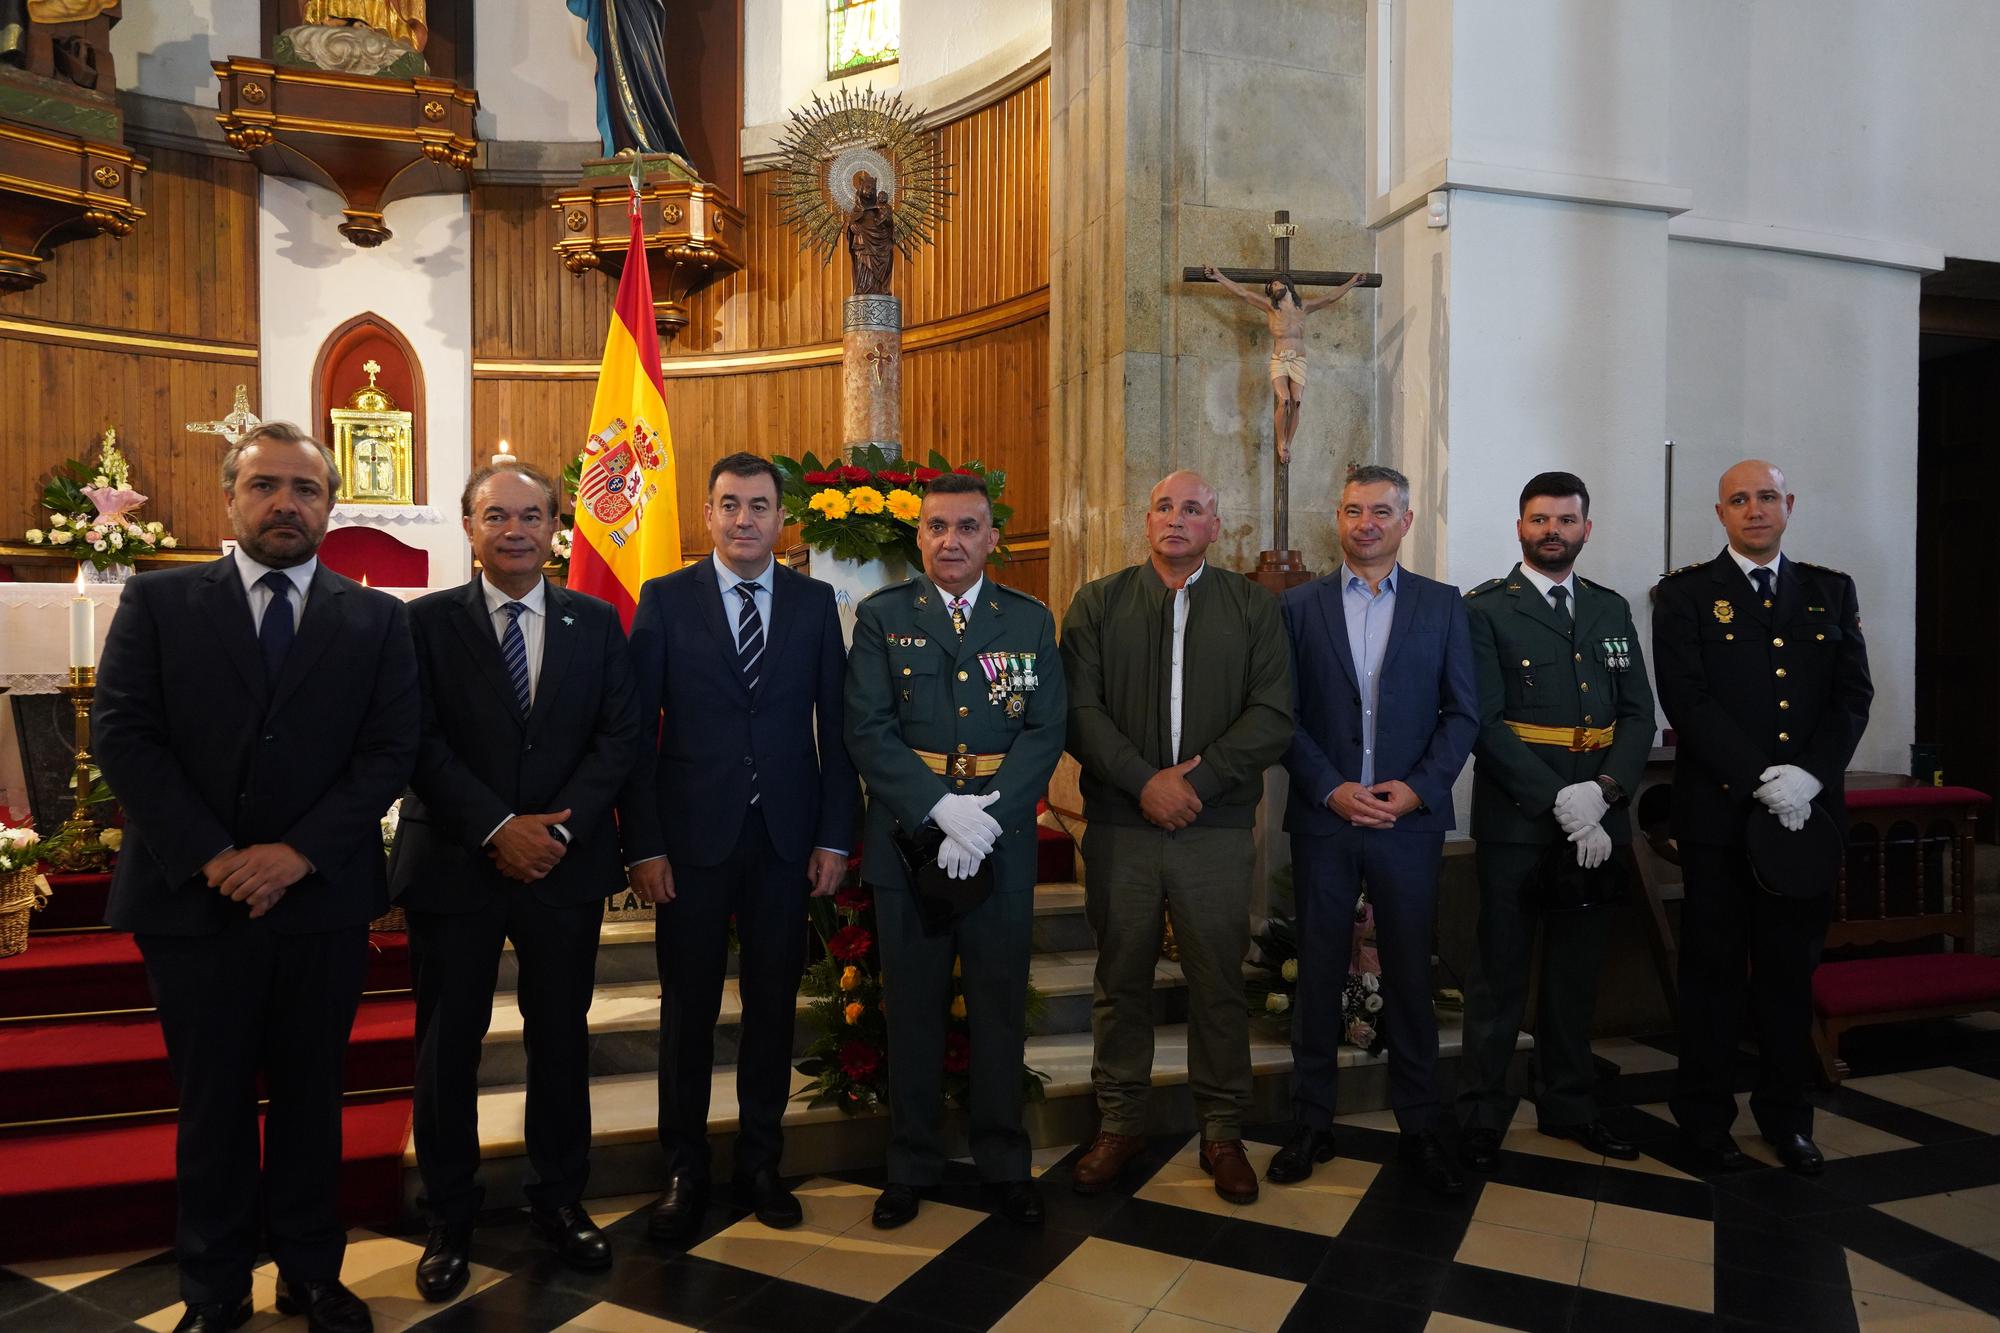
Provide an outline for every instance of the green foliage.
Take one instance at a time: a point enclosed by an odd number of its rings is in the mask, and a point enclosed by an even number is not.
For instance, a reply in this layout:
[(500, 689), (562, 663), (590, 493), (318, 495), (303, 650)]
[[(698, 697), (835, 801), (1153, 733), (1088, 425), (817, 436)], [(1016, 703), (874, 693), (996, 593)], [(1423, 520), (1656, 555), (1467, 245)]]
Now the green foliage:
[[(923, 465), (889, 458), (878, 445), (862, 448), (851, 462), (821, 459), (808, 450), (800, 459), (778, 454), (772, 460), (780, 475), (780, 492), (788, 523), (799, 525), (801, 538), (810, 548), (853, 561), (900, 558), (913, 569), (922, 566), (916, 539), (916, 509), (905, 501), (905, 514), (893, 512), (898, 491), (920, 502), (930, 480), (954, 469), (980, 476), (986, 485), (996, 528), (1004, 530), (1014, 511), (1001, 500), (1006, 479), (1004, 471), (988, 469), (979, 459), (956, 466), (934, 450)], [(854, 492), (865, 489), (883, 496), (888, 503), (878, 512), (862, 513), (855, 508)], [(1007, 555), (1004, 546), (995, 552), (995, 562), (1004, 564)]]

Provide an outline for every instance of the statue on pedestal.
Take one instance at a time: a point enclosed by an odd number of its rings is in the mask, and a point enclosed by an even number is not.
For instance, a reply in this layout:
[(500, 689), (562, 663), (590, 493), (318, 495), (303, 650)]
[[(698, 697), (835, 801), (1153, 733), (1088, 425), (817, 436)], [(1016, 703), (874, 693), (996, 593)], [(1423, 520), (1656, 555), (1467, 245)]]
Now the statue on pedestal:
[(567, 0), (569, 12), (587, 21), (587, 39), (597, 60), (596, 89), (597, 119), (604, 152), (607, 157), (629, 148), (641, 154), (674, 154), (686, 162), (687, 154), (666, 72), (666, 0)]
[(895, 224), (887, 192), (878, 188), (877, 177), (865, 170), (856, 172), (852, 179), (855, 203), (845, 228), (855, 295), (889, 293), (895, 253)]

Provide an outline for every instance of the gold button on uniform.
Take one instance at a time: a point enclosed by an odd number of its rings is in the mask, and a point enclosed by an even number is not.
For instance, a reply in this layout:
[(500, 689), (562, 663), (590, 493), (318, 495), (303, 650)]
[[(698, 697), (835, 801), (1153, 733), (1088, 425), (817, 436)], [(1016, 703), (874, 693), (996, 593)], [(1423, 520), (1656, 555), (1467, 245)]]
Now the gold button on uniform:
[(902, 675), (907, 676), (912, 675), (912, 670), (910, 667), (906, 666), (902, 668)]
[(1774, 637), (1772, 644), (1775, 647), (1780, 648), (1784, 647), (1784, 641), (1782, 637)]
[(1778, 700), (1778, 706), (1781, 711), (1789, 709), (1789, 700)]
[(954, 782), (955, 787), (961, 789), (966, 786), (966, 779), (956, 779)]
[(957, 679), (962, 682), (968, 680), (968, 673), (962, 670), (957, 672)]
[(1586, 725), (1593, 724), (1594, 720), (1591, 715), (1585, 714), (1583, 720)]
[(1815, 636), (1816, 640), (1824, 641), (1825, 637), (1824, 633), (1817, 633)]
[(1778, 735), (1778, 738), (1782, 743), (1790, 740), (1788, 732), (1781, 731)]
[(1590, 688), (1589, 682), (1584, 682), (1580, 684), (1580, 690), (1583, 692), (1588, 692)]
[(966, 743), (959, 743), (956, 747), (956, 752), (962, 754), (967, 753), (968, 747)]
[(1578, 653), (1573, 655), (1574, 661), (1581, 662), (1582, 658), (1580, 653)]
[(969, 708), (965, 706), (960, 706), (957, 711), (960, 717), (965, 717), (969, 716)]
[(1725, 640), (1729, 641), (1733, 641), (1734, 637), (1735, 637), (1733, 633), (1725, 633)]
[(1780, 667), (1776, 669), (1775, 675), (1781, 679), (1786, 677), (1787, 673), (1785, 668)]
[(1522, 659), (1520, 665), (1526, 667), (1531, 665), (1530, 659)]

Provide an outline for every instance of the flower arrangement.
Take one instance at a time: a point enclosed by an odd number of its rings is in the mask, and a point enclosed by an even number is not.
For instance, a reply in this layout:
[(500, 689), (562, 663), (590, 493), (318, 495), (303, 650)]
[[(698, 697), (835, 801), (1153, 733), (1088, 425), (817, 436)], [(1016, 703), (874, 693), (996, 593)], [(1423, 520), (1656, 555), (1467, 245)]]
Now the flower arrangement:
[(392, 852), (400, 823), (401, 798), (399, 797), (387, 808), (380, 821), (380, 829), (383, 848), (385, 855)]
[[(1299, 959), (1296, 925), (1291, 916), (1291, 872), (1288, 867), (1273, 876), (1270, 897), (1274, 911), (1254, 937), (1245, 991), (1252, 1014), (1270, 1019), (1288, 1031), (1297, 994)], [(1357, 903), (1349, 971), (1342, 992), (1342, 1040), (1373, 1055), (1386, 1050), (1386, 1037), (1381, 1027), (1386, 998), (1381, 989), (1380, 964), (1375, 942), (1372, 906), (1364, 893)]]
[(40, 864), (41, 854), (39, 849), (42, 839), (31, 826), (11, 826), (0, 820), (0, 875), (31, 869)]
[(95, 466), (74, 458), (55, 466), (42, 490), (41, 505), (48, 513), (46, 529), (30, 528), (24, 535), (27, 543), (66, 553), (100, 571), (132, 563), (178, 546), (177, 540), (159, 521), (139, 522), (130, 515), (150, 498), (132, 489), (130, 464), (116, 444), (116, 431), (106, 430), (100, 445), (100, 454)]
[(889, 459), (878, 446), (867, 446), (850, 464), (824, 463), (809, 451), (800, 460), (778, 455), (771, 459), (781, 476), (781, 496), (788, 522), (800, 525), (802, 539), (810, 548), (857, 562), (899, 557), (914, 568), (922, 563), (916, 542), (916, 523), (927, 484), (949, 470), (984, 479), (996, 527), (1003, 529), (1013, 510), (999, 500), (1005, 487), (1005, 472), (989, 469), (978, 460), (955, 466), (934, 450), (923, 467)]
[[(798, 1095), (813, 1107), (835, 1105), (849, 1115), (881, 1110), (889, 1087), (885, 1000), (872, 891), (851, 875), (832, 897), (809, 899), (809, 914), (823, 953), (807, 970), (800, 989), (811, 999), (805, 1020), (818, 1031), (811, 1047), (795, 1067), (814, 1081)], [(961, 1108), (969, 1105), (971, 1040), (965, 999), (958, 986), (959, 968), (955, 962), (943, 1064), (945, 1096)], [(1023, 1065), (1022, 1092), (1028, 1101), (1042, 1101), (1047, 1075)], [(1030, 985), (1026, 1013), (1031, 1026), (1043, 1008), (1043, 998)]]

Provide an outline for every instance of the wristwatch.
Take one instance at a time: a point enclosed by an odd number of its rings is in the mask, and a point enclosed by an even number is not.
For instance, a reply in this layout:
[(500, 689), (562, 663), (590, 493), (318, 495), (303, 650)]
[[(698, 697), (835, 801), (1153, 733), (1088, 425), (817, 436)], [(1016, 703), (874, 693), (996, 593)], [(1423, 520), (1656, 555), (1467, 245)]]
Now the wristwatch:
[(1622, 806), (1628, 797), (1621, 785), (1612, 776), (1601, 774), (1596, 776), (1595, 780), (1602, 788), (1608, 807), (1614, 808)]

